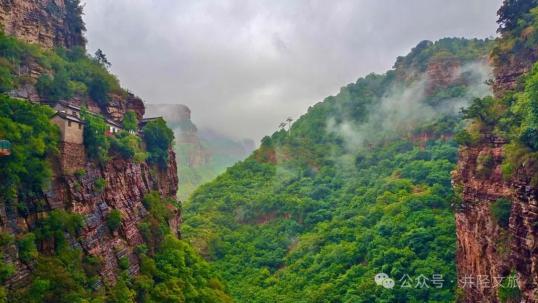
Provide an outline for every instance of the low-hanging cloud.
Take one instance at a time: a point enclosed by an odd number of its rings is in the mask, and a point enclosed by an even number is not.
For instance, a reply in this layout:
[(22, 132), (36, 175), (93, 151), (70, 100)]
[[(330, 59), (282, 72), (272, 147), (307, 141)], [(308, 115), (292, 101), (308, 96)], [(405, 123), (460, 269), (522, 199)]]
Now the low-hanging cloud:
[(204, 0), (181, 1), (163, 0), (86, 0), (85, 8), (90, 52), (101, 47), (112, 63), (112, 71), (118, 75), (124, 85), (150, 103), (179, 103), (188, 105), (192, 110), (194, 122), (201, 127), (217, 129), (236, 138), (249, 137), (257, 140), (275, 130), (282, 119), (304, 113), (309, 106), (335, 92), (341, 86), (371, 72), (382, 72), (390, 68), (396, 56), (405, 54), (418, 42), (425, 39), (434, 40), (447, 36), (486, 37), (496, 34), (495, 14), (502, 0), (411, 0), (407, 1), (393, 0), (341, 0), (337, 1), (307, 0), (290, 1), (268, 0), (253, 1), (243, 0), (208, 1)]
[(431, 104), (427, 102), (428, 92), (428, 85), (431, 80), (425, 74), (409, 85), (396, 84), (388, 89), (387, 93), (376, 103), (372, 105), (368, 112), (367, 121), (358, 124), (354, 121), (343, 121), (337, 124), (333, 118), (328, 118), (328, 131), (337, 134), (343, 139), (347, 149), (351, 151), (363, 148), (368, 144), (375, 143), (381, 140), (404, 135), (413, 131), (416, 127), (435, 120), (447, 115), (457, 115), (461, 109), (467, 107), (473, 99), (487, 96), (492, 94), (491, 88), (486, 82), (492, 78), (492, 69), (486, 62), (478, 61), (466, 64), (459, 69), (455, 70), (452, 79), (467, 79), (467, 88), (464, 95), (457, 97), (444, 99), (438, 104)]

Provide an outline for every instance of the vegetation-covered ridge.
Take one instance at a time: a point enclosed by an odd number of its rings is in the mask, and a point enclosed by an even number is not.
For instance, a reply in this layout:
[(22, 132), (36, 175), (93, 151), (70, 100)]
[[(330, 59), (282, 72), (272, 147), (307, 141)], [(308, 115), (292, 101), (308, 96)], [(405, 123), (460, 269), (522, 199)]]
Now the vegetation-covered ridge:
[[(455, 235), (453, 214), (450, 207), (454, 198), (449, 177), (457, 158), (457, 145), (452, 139), (455, 130), (461, 128), (458, 110), (475, 97), (489, 95), (489, 89), (483, 82), (489, 78), (488, 69), (479, 63), (485, 59), (491, 46), (491, 41), (455, 39), (444, 39), (435, 43), (421, 42), (408, 56), (399, 58), (394, 69), (382, 75), (372, 74), (342, 88), (339, 94), (328, 98), (312, 107), (288, 129), (281, 130), (263, 139), (261, 147), (246, 160), (233, 166), (215, 180), (199, 188), (185, 205), (183, 233), (214, 265), (228, 283), (233, 296), (240, 302), (449, 302), (456, 298), (455, 271)], [(444, 282), (441, 288), (416, 287), (414, 279), (410, 288), (401, 287), (401, 278), (417, 279), (421, 275), (431, 280), (434, 275), (442, 275)], [(382, 271), (397, 281), (393, 290), (376, 285), (374, 276)], [(453, 68), (446, 78), (435, 77), (436, 66), (448, 61)]]

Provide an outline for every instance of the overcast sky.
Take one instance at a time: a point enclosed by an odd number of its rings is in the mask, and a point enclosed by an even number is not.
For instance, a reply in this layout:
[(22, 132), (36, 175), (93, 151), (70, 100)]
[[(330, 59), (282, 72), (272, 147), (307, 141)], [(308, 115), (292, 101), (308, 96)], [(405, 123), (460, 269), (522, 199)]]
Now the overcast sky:
[(89, 52), (101, 48), (112, 63), (112, 72), (119, 76), (123, 86), (150, 103), (180, 103), (191, 107), (194, 122), (200, 127), (209, 127), (223, 132), (235, 138), (251, 138), (256, 140), (276, 130), (279, 123), (288, 116), (296, 118), (305, 112), (309, 106), (337, 93), (341, 87), (371, 72), (384, 72), (392, 66), (397, 56), (407, 54), (413, 46), (422, 40), (436, 40), (443, 37), (488, 37), (496, 35), (496, 11), (503, 0), (330, 0), (265, 0), (254, 1), (232, 0), (226, 1), (180, 0), (86, 0), (85, 14)]

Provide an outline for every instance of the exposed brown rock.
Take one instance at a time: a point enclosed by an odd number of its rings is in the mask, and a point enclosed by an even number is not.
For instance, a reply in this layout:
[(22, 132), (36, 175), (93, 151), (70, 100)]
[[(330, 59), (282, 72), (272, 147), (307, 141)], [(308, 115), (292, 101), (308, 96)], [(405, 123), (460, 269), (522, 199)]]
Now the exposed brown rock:
[[(485, 283), (476, 283), (462, 288), (465, 294), (463, 302), (497, 302), (497, 292), (498, 286), (494, 287), (493, 279), (507, 275), (509, 267), (509, 244), (506, 236), (507, 232), (502, 230), (493, 219), (490, 212), (490, 204), (500, 198), (512, 196), (512, 191), (508, 183), (503, 182), (500, 167), (503, 155), (502, 144), (495, 144), (496, 140), (487, 139), (484, 143), (477, 147), (468, 147), (461, 150), (457, 169), (453, 174), (454, 185), (462, 187), (462, 205), (456, 214), (457, 250), (457, 265), (459, 281), (464, 281), (468, 276), (476, 282), (480, 276), (486, 277), (490, 281), (489, 285)], [(494, 162), (490, 175), (486, 178), (479, 177), (477, 173), (477, 160), (480, 154), (492, 154)]]
[(67, 20), (69, 12), (66, 8), (64, 0), (0, 0), (0, 23), (3, 27), (5, 32), (27, 42), (32, 43), (39, 44), (46, 48), (59, 47), (64, 47), (68, 48), (76, 46), (85, 46), (85, 41), (82, 31), (74, 28), (69, 25)]
[[(177, 190), (177, 170), (175, 166), (175, 155), (170, 150), (170, 159), (167, 169), (159, 170), (151, 167), (146, 163), (137, 163), (120, 159), (112, 159), (103, 167), (88, 162), (85, 167), (85, 174), (81, 176), (69, 175), (63, 176), (64, 186), (67, 190), (60, 195), (64, 197), (65, 207), (76, 213), (83, 215), (85, 219), (85, 225), (79, 241), (82, 248), (91, 255), (103, 258), (102, 276), (107, 280), (114, 281), (118, 272), (118, 260), (122, 257), (126, 257), (130, 260), (129, 265), (129, 271), (134, 274), (139, 271), (138, 260), (133, 252), (136, 246), (145, 243), (138, 228), (139, 223), (147, 216), (148, 212), (142, 203), (144, 196), (152, 190), (158, 190), (163, 196), (175, 198)], [(120, 210), (122, 217), (122, 223), (118, 231), (112, 233), (108, 228), (106, 222), (106, 215), (114, 209)], [(180, 213), (177, 209), (173, 209), (174, 216), (170, 222), (170, 226), (174, 228), (173, 232), (177, 234), (180, 222)], [(95, 182), (99, 179), (105, 180), (106, 186), (102, 192), (96, 191)]]
[(106, 112), (111, 119), (117, 122), (121, 122), (124, 116), (127, 111), (134, 111), (140, 121), (144, 115), (145, 111), (145, 107), (143, 102), (141, 99), (130, 93), (126, 93), (125, 95), (121, 95), (113, 94), (109, 96), (110, 98), (108, 103), (106, 107)]
[(437, 90), (448, 87), (448, 86), (458, 84), (458, 83), (463, 84), (463, 79), (461, 76), (461, 62), (456, 58), (447, 57), (449, 58), (441, 58), (433, 60), (429, 63), (426, 71), (427, 79), (426, 87), (425, 91), (427, 95), (431, 94)]
[[(462, 187), (462, 197), (463, 203), (460, 210), (456, 214), (456, 228), (458, 241), (457, 260), (458, 275), (460, 280), (466, 277), (474, 277), (487, 276), (491, 280), (498, 277), (507, 277), (512, 269), (517, 272), (518, 284), (523, 296), (524, 302), (537, 302), (538, 280), (538, 212), (537, 189), (530, 185), (530, 173), (520, 168), (511, 180), (504, 180), (501, 171), (501, 165), (503, 158), (503, 148), (507, 141), (490, 136), (485, 138), (479, 146), (462, 148), (457, 169), (453, 174), (454, 185)], [(497, 293), (499, 288), (492, 284), (491, 286), (465, 288), (463, 302), (498, 302)], [(512, 207), (508, 230), (497, 225), (490, 211), (490, 204), (500, 198), (506, 198), (512, 201)], [(479, 155), (486, 153), (492, 155), (494, 160), (494, 164), (490, 174), (485, 177), (480, 176), (477, 172), (477, 159)]]
[(495, 82), (493, 86), (494, 92), (497, 97), (501, 97), (506, 92), (517, 88), (518, 80), (526, 73), (530, 70), (533, 64), (538, 58), (535, 50), (523, 49), (516, 53), (514, 52), (501, 55), (495, 60), (494, 65)]

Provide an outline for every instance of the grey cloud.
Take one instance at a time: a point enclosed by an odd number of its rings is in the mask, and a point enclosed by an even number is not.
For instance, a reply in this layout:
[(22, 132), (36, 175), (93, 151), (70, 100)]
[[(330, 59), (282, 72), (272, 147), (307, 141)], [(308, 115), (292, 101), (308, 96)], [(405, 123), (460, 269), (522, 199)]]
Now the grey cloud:
[(200, 0), (184, 1), (162, 0), (90, 0), (85, 7), (90, 52), (102, 48), (113, 64), (112, 71), (118, 75), (123, 85), (150, 103), (179, 103), (188, 105), (192, 110), (194, 122), (203, 127), (216, 129), (236, 138), (249, 137), (258, 140), (264, 135), (272, 133), (286, 116), (296, 117), (305, 112), (309, 106), (338, 91), (339, 87), (371, 72), (382, 72), (390, 68), (398, 55), (404, 55), (422, 39), (435, 40), (446, 36), (487, 37), (495, 34), (496, 11), (502, 0), (382, 0), (331, 1), (313, 0), (208, 1)]

